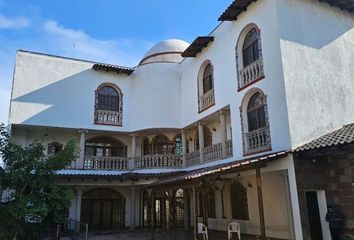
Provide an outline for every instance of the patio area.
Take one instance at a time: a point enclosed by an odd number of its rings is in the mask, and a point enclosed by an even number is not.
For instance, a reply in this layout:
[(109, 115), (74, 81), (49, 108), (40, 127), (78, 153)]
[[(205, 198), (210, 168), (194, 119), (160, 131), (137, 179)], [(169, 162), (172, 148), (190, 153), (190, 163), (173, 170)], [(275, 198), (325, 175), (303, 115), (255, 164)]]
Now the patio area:
[[(164, 233), (159, 233), (157, 232), (153, 234), (149, 229), (136, 229), (133, 231), (129, 230), (125, 230), (114, 232), (110, 231), (106, 232), (90, 232), (87, 239), (90, 240), (193, 240), (192, 234), (193, 236), (192, 231), (187, 231), (179, 228), (176, 232)], [(218, 240), (227, 239), (227, 233), (222, 231), (209, 230), (208, 235), (209, 233), (209, 240)], [(257, 236), (247, 235), (242, 234), (241, 237), (242, 240), (257, 240), (262, 238)], [(78, 240), (85, 239), (84, 236), (77, 236), (73, 237), (62, 237), (61, 240)], [(278, 240), (280, 239), (267, 238), (267, 240)], [(237, 240), (238, 239), (235, 234), (233, 239)], [(201, 235), (197, 239), (204, 239)]]

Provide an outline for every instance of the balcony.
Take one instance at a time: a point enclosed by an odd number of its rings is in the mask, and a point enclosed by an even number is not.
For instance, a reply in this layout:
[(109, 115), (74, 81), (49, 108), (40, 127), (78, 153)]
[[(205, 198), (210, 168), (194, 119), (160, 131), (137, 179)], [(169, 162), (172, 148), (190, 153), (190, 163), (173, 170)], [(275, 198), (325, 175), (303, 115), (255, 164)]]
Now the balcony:
[(215, 104), (215, 100), (214, 89), (211, 89), (211, 90), (207, 92), (199, 97), (199, 112), (201, 112), (214, 105)]
[(246, 148), (245, 155), (264, 151), (272, 149), (271, 148), (270, 135), (269, 131), (267, 127), (265, 127), (246, 133)]
[(249, 85), (254, 82), (259, 80), (263, 78), (264, 76), (263, 62), (259, 59), (254, 62), (241, 70), (240, 69), (239, 76), (239, 83), (238, 87), (240, 91), (241, 90)]
[(193, 166), (203, 163), (215, 161), (225, 158), (232, 157), (232, 141), (228, 140), (225, 145), (226, 149), (223, 152), (222, 143), (218, 143), (203, 149), (203, 162), (200, 158), (200, 152), (199, 150), (188, 153), (185, 156), (177, 154), (159, 154), (130, 157), (119, 157), (97, 156), (85, 156), (83, 163), (80, 163), (79, 159), (75, 162), (71, 163), (67, 168), (68, 169), (102, 170), (126, 170), (149, 169), (164, 169), (168, 168), (175, 169)]
[(183, 165), (182, 155), (170, 154), (158, 154), (154, 155), (147, 155), (135, 157), (135, 168), (139, 169), (154, 168), (181, 168)]
[(113, 111), (103, 110), (96, 110), (95, 115), (95, 124), (112, 125), (122, 126), (122, 112)]
[(106, 170), (127, 170), (129, 165), (129, 158), (125, 157), (108, 157), (102, 156), (104, 157), (89, 156), (85, 156), (83, 167), (85, 169)]

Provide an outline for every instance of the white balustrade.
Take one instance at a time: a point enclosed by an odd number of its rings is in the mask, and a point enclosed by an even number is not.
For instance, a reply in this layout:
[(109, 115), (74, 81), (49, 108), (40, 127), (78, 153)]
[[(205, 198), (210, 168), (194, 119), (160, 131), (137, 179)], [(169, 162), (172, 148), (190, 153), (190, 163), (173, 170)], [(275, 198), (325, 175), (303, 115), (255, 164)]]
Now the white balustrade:
[(249, 153), (261, 151), (266, 149), (270, 148), (270, 141), (268, 128), (265, 127), (246, 133), (246, 145), (247, 143), (246, 150), (247, 148), (246, 154)]
[(214, 89), (211, 89), (211, 90), (204, 94), (199, 97), (199, 111), (202, 111), (215, 104), (215, 100)]
[(254, 62), (241, 70), (240, 69), (239, 76), (239, 88), (241, 88), (256, 80), (257, 80), (264, 76), (264, 73), (263, 64), (262, 60), (259, 59)]
[(104, 110), (96, 110), (96, 122), (94, 122), (100, 124), (115, 125), (122, 125), (122, 113), (120, 112)]
[(185, 155), (186, 165), (187, 167), (197, 165), (200, 163), (200, 151), (199, 150), (192, 152), (188, 153)]
[(218, 160), (223, 158), (222, 155), (222, 145), (221, 143), (217, 143), (217, 144), (212, 145), (204, 148), (204, 162), (208, 162)]
[(104, 170), (124, 170), (128, 169), (128, 163), (130, 159), (126, 157), (109, 157), (85, 156), (83, 168), (86, 169), (90, 169), (95, 170), (93, 169)]
[(153, 155), (149, 155), (139, 156), (135, 157), (135, 167), (138, 168), (181, 168), (183, 164), (182, 155), (166, 154), (157, 154)]

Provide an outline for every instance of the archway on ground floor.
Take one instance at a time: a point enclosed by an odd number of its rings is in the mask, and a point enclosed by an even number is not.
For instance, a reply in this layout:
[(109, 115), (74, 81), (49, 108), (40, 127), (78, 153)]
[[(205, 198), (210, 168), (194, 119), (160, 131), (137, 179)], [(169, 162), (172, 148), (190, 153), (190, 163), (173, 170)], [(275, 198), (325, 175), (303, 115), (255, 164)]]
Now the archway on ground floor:
[(107, 188), (100, 189), (94, 189), (87, 192), (82, 196), (81, 221), (88, 223), (91, 230), (113, 229), (123, 227), (125, 226), (125, 198), (122, 194), (117, 191)]

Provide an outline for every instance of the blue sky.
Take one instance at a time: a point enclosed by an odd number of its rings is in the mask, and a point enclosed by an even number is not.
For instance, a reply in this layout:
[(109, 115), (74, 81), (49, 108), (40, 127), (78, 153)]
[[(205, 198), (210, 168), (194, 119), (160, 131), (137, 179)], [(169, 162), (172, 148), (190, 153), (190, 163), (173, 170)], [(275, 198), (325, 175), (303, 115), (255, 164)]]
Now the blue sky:
[(11, 89), (12, 76), (16, 50), (22, 49), (58, 55), (118, 64), (128, 66), (135, 66), (147, 50), (162, 39), (177, 38), (190, 42), (198, 35), (206, 35), (218, 24), (217, 18), (233, 0), (86, 0), (30, 0), (0, 0), (0, 122), (7, 122), (9, 101)]

